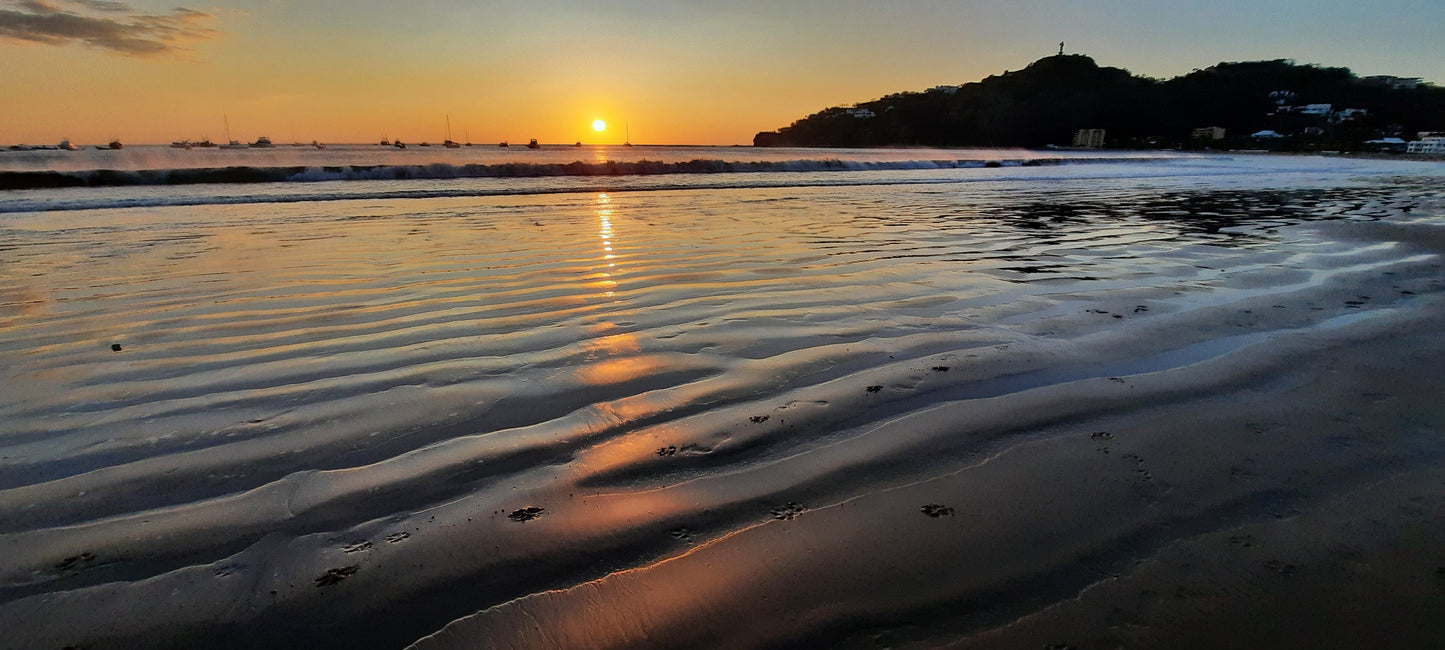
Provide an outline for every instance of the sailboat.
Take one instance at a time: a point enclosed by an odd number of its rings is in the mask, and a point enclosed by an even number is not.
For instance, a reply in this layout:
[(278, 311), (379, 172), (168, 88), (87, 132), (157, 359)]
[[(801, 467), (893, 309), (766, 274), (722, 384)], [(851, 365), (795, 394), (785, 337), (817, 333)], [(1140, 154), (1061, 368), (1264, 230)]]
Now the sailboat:
[(447, 135), (443, 145), (444, 147), (449, 149), (460, 148), (460, 144), (452, 140), (449, 114), (446, 118), (447, 128)]
[(222, 149), (246, 149), (250, 147), (233, 139), (232, 139), (229, 127), (229, 123), (228, 116), (223, 115), (223, 119), (225, 124), (225, 131), (227, 143), (219, 147)]
[(625, 122), (625, 128), (626, 136), (625, 140), (623, 144), (624, 147), (634, 147), (630, 141), (630, 122)]

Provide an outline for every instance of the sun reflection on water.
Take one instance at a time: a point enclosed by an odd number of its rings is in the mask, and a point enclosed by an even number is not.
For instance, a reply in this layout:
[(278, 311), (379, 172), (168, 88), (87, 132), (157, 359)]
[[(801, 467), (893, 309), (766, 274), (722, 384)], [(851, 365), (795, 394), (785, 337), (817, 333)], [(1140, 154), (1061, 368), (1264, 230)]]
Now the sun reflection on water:
[(619, 320), (625, 320), (629, 313), (624, 307), (625, 301), (618, 299), (619, 277), (623, 274), (617, 263), (618, 256), (614, 251), (616, 236), (613, 200), (605, 193), (599, 193), (596, 198), (594, 209), (598, 222), (598, 233), (600, 248), (598, 259), (588, 279), (587, 288), (598, 291), (598, 296), (608, 301), (611, 308), (600, 314), (600, 320), (591, 327), (593, 338), (585, 344), (589, 363), (577, 371), (578, 379), (588, 385), (614, 384), (632, 380), (659, 371), (658, 360), (639, 355), (642, 351), (638, 335), (630, 332), (617, 332)]

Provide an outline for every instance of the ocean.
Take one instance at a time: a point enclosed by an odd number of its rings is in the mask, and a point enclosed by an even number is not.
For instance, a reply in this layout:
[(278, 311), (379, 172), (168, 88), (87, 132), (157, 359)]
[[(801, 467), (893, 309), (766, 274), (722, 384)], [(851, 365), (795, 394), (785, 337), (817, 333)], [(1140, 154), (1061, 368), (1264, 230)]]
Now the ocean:
[[(1270, 520), (1281, 511), (1330, 512), (1328, 498), (1445, 456), (1438, 409), (1402, 405), (1425, 388), (1378, 386), (1361, 406), (1413, 421), (1412, 435), (1340, 447), (1361, 425), (1262, 415), (1285, 406), (1307, 413), (1346, 403), (1344, 384), (1300, 392), (1333, 351), (1416, 333), (1440, 313), (1445, 164), (1402, 160), (1213, 153), (987, 150), (843, 150), (700, 147), (387, 148), (373, 145), (228, 151), (135, 146), (118, 151), (0, 151), (0, 630), (1, 647), (258, 647), (639, 646), (935, 643), (968, 640), (1068, 600), (1183, 542)], [(1204, 426), (1239, 411), (1238, 431)]]

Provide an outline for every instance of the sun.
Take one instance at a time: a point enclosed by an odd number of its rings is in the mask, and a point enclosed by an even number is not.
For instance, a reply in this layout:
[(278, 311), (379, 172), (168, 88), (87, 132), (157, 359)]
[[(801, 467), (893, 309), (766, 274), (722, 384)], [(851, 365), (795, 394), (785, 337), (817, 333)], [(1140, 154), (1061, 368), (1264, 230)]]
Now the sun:
[(597, 119), (592, 123), (592, 127), (595, 131), (600, 132), (605, 131), (607, 127), (605, 120)]

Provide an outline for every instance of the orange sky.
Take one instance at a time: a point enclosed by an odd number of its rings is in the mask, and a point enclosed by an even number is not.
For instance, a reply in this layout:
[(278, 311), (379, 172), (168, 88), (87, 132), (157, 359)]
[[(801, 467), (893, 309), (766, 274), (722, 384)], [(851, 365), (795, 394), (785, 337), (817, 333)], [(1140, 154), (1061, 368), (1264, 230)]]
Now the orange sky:
[[(176, 1), (120, 3), (103, 0), (0, 0), (0, 144), (75, 142), (162, 143), (184, 138), (224, 138), (222, 116), (228, 114), (233, 138), (369, 143), (385, 136), (414, 142), (442, 140), (449, 114), (456, 140), (620, 143), (626, 123), (636, 143), (738, 144), (824, 107), (865, 101), (888, 93), (977, 80), (1054, 53), (1060, 39), (1101, 63), (1168, 77), (1225, 60), (1283, 58), (1353, 67), (1358, 73), (1429, 77), (1445, 67), (1443, 40), (1411, 26), (1445, 24), (1445, 12), (1434, 6), (1423, 16), (1418, 2), (1391, 0), (1365, 8), (1281, 0), (1232, 9), (1201, 1), (976, 3), (912, 0), (878, 3), (838, 0), (831, 2), (599, 2), (582, 9), (548, 1), (519, 6), (460, 0), (417, 0), (401, 3), (372, 0), (237, 0), (222, 6), (192, 6), (205, 16), (172, 13)], [(602, 135), (589, 128), (595, 118), (613, 126)], [(1380, 48), (1383, 33), (1396, 46)]]

